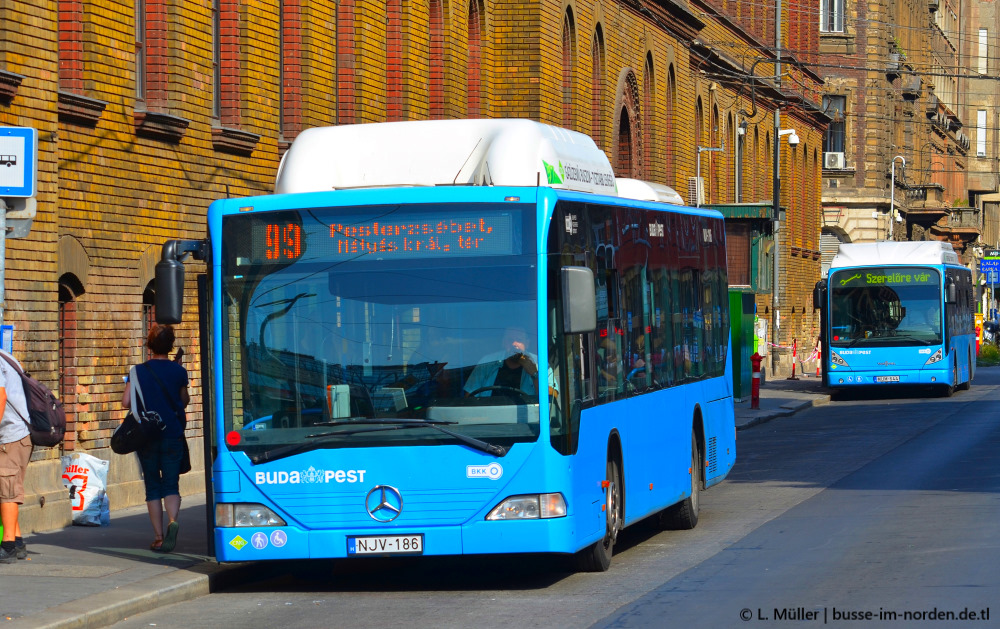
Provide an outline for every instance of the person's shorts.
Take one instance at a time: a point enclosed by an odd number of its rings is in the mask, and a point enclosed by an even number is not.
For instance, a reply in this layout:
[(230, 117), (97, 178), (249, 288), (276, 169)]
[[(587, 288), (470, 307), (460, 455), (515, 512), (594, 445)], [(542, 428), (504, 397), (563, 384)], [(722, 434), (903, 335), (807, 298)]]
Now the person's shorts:
[(0, 503), (9, 503), (24, 504), (24, 482), (25, 474), (32, 451), (32, 444), (29, 435), (18, 441), (0, 445)]

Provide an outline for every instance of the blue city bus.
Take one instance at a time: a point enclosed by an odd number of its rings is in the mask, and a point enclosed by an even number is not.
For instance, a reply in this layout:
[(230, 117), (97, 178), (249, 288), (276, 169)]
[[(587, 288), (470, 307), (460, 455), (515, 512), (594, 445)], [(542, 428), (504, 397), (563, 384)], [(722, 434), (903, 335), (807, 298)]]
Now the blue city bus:
[(932, 386), (948, 397), (957, 389), (968, 389), (974, 376), (976, 351), (974, 315), (976, 306), (970, 269), (961, 265), (951, 244), (936, 241), (841, 244), (829, 270), (828, 278), (818, 283), (814, 293), (814, 305), (821, 308), (822, 334), (822, 360), (824, 384), (835, 391), (911, 385)]
[[(156, 317), (165, 324), (182, 320), (183, 260), (190, 252), (207, 263), (202, 292), (206, 445), (210, 449), (214, 555), (222, 562), (303, 558), (520, 553), (572, 554), (580, 570), (606, 571), (619, 530), (652, 515), (663, 528), (692, 528), (699, 519), (699, 492), (721, 481), (735, 463), (735, 446), (724, 219), (718, 212), (618, 196), (611, 166), (591, 139), (583, 135), (523, 120), (456, 121), (361, 124), (310, 130), (298, 136), (282, 162), (274, 195), (215, 201), (208, 210), (208, 237), (203, 241), (169, 241), (157, 266)], [(337, 146), (358, 149), (338, 163)]]

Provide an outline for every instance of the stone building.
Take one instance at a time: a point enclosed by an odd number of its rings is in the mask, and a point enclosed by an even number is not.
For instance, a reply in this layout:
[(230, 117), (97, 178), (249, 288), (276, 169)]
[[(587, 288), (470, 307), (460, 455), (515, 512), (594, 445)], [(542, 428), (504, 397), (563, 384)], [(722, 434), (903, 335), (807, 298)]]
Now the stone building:
[(828, 265), (840, 242), (935, 239), (951, 242), (967, 264), (975, 257), (968, 245), (977, 242), (982, 227), (981, 197), (996, 192), (995, 167), (989, 160), (995, 149), (979, 157), (972, 141), (988, 141), (984, 134), (973, 133), (980, 110), (986, 113), (995, 101), (996, 85), (975, 79), (979, 63), (977, 13), (985, 17), (986, 41), (996, 33), (992, 6), (975, 13), (969, 0), (902, 2), (891, 0), (863, 4), (832, 0), (822, 0), (820, 17), (825, 109), (834, 117), (824, 141), (823, 196), (823, 260)]
[[(35, 451), (23, 521), (28, 531), (63, 525), (70, 517), (60, 480), (59, 454), (81, 449), (112, 461), (109, 494), (114, 509), (143, 501), (135, 461), (111, 455), (107, 440), (122, 415), (123, 374), (144, 356), (143, 341), (153, 319), (153, 269), (165, 239), (204, 237), (206, 209), (213, 199), (270, 192), (280, 157), (299, 131), (314, 126), (412, 119), (467, 117), (525, 117), (586, 132), (608, 153), (617, 173), (671, 185), (695, 203), (717, 206), (731, 217), (731, 278), (755, 296), (762, 321), (774, 317), (770, 294), (774, 111), (780, 107), (781, 128), (794, 129), (801, 142), (793, 146), (778, 137), (781, 168), (780, 205), (787, 210), (781, 236), (782, 345), (813, 332), (810, 288), (819, 276), (820, 176), (825, 115), (820, 111), (820, 78), (805, 62), (817, 60), (818, 29), (809, 6), (786, 2), (770, 6), (726, 0), (539, 0), (528, 2), (505, 0), (211, 0), (40, 0), (0, 3), (0, 126), (33, 127), (39, 131), (37, 216), (29, 236), (7, 240), (5, 321), (14, 325), (13, 349), (32, 372), (57, 390), (69, 410), (70, 431), (62, 448)], [(192, 379), (188, 429), (196, 470), (183, 478), (183, 492), (197, 492), (202, 485), (202, 386), (195, 314), (192, 305), (178, 335)], [(189, 263), (188, 304), (194, 303), (196, 265)]]

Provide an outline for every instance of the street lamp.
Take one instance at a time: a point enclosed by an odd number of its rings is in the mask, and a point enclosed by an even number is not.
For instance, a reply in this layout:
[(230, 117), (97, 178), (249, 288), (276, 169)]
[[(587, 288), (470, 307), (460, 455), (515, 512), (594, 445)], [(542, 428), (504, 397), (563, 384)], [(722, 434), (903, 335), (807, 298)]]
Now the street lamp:
[(776, 108), (774, 115), (774, 128), (775, 136), (773, 148), (773, 178), (772, 183), (773, 223), (774, 227), (773, 231), (774, 243), (773, 252), (772, 321), (771, 325), (772, 331), (772, 378), (777, 370), (778, 362), (777, 349), (780, 317), (779, 308), (779, 246), (780, 224), (780, 137), (787, 135), (789, 146), (799, 145), (800, 139), (794, 129), (780, 129), (780, 108)]
[(891, 164), (891, 178), (890, 201), (890, 205), (887, 240), (893, 241), (893, 224), (895, 217), (894, 198), (896, 160), (902, 160), (902, 168), (905, 168), (906, 162), (904, 156), (898, 155), (893, 158)]

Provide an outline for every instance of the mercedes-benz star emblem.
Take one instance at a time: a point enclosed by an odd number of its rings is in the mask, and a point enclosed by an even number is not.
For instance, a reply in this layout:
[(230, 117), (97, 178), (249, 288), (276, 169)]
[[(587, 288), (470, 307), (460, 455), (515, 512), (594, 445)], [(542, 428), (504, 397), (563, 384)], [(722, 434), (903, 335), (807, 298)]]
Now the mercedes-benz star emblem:
[(378, 485), (368, 492), (365, 501), (366, 510), (373, 519), (379, 522), (390, 522), (396, 519), (400, 515), (403, 504), (401, 494), (396, 488), (385, 485)]

